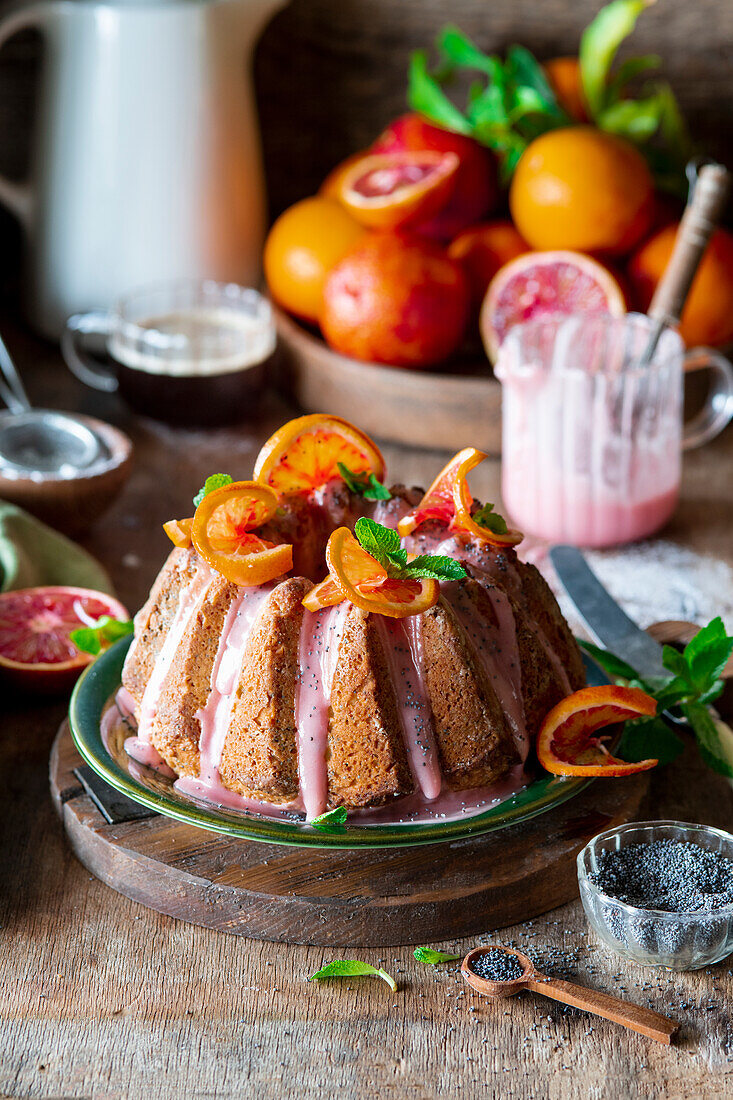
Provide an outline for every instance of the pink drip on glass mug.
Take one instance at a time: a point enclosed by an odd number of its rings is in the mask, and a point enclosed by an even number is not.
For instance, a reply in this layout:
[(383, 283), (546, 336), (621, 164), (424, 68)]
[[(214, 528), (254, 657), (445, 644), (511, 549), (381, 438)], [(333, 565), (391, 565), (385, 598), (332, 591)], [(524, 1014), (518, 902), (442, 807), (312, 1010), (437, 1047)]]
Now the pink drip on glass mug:
[[(608, 547), (650, 536), (667, 522), (675, 510), (679, 492), (682, 450), (703, 445), (722, 431), (733, 417), (733, 368), (728, 360), (709, 347), (686, 351), (677, 331), (664, 330), (650, 365), (639, 365), (652, 324), (647, 316), (632, 313), (620, 318), (603, 315), (557, 316), (513, 327), (502, 345), (495, 371), (503, 386), (502, 488), (505, 507), (515, 525), (535, 538), (587, 547)], [(703, 408), (683, 425), (684, 373), (704, 369), (711, 372), (711, 382)]]

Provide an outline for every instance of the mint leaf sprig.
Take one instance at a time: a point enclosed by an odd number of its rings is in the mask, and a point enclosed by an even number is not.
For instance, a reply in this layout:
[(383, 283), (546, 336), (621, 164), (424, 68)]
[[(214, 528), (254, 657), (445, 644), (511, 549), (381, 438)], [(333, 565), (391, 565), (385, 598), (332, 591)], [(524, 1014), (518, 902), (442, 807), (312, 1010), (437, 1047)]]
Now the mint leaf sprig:
[(205, 497), (214, 491), (224, 486), (232, 483), (234, 479), (230, 475), (222, 473), (217, 473), (207, 477), (203, 487), (199, 491), (193, 499), (194, 506), (198, 507)]
[(414, 952), (414, 958), (419, 962), (429, 965), (433, 965), (460, 960), (463, 956), (459, 954), (451, 954), (424, 947), (417, 947)]
[(351, 492), (360, 496), (369, 501), (392, 500), (392, 493), (377, 479), (373, 473), (354, 473), (344, 463), (338, 462), (337, 467), (340, 475)]
[(123, 621), (114, 619), (109, 616), (102, 616), (89, 626), (75, 629), (69, 633), (70, 639), (79, 650), (96, 656), (105, 648), (121, 638), (133, 633), (134, 627), (132, 620)]
[(357, 960), (334, 960), (311, 976), (308, 981), (336, 978), (343, 978), (367, 976), (376, 976), (385, 981), (393, 992), (397, 992), (398, 987), (394, 978), (381, 968), (377, 968), (365, 962)]
[[(644, 678), (623, 660), (590, 643), (581, 641), (581, 646), (615, 682), (637, 687), (651, 695), (657, 702), (659, 712), (677, 707), (694, 732), (700, 753), (707, 766), (717, 773), (733, 779), (733, 738), (730, 728), (707, 709), (723, 691), (724, 683), (720, 676), (733, 651), (733, 637), (727, 635), (722, 619), (717, 616), (695, 635), (681, 653), (670, 645), (663, 646), (662, 662), (671, 674), (667, 677)], [(626, 722), (618, 752), (626, 759), (633, 762), (654, 756), (662, 763), (671, 762), (683, 749), (682, 741), (659, 716)]]
[(474, 513), (471, 517), (475, 523), (498, 535), (505, 535), (509, 532), (505, 519), (500, 515), (492, 510), (495, 508), (493, 503), (486, 503)]
[(363, 549), (373, 557), (387, 570), (388, 576), (401, 579), (416, 579), (429, 578), (439, 580), (459, 580), (466, 577), (466, 571), (461, 564), (448, 556), (436, 555), (420, 555), (409, 561), (407, 551), (402, 547), (399, 533), (363, 516), (357, 522), (354, 529), (355, 535)]

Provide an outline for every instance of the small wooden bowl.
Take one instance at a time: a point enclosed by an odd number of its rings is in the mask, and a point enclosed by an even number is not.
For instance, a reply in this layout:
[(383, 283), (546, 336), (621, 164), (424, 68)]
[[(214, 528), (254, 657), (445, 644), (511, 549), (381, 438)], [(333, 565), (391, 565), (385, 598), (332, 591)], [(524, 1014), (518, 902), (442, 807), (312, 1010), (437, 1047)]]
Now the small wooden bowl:
[(497, 457), (501, 450), (501, 387), (485, 361), (468, 362), (451, 373), (401, 368), (361, 362), (333, 352), (321, 338), (303, 327), (282, 311), (275, 308), (275, 317), (282, 355), (282, 385), (306, 411), (336, 414), (356, 423), (366, 432), (387, 441), (432, 449), (457, 450), (466, 445), (475, 446)]
[(78, 419), (99, 435), (109, 452), (109, 459), (93, 468), (91, 473), (68, 479), (51, 477), (35, 480), (28, 478), (12, 478), (0, 475), (0, 499), (16, 504), (63, 533), (74, 534), (88, 527), (101, 516), (119, 494), (131, 471), (133, 446), (129, 438), (117, 428), (95, 418), (79, 415)]

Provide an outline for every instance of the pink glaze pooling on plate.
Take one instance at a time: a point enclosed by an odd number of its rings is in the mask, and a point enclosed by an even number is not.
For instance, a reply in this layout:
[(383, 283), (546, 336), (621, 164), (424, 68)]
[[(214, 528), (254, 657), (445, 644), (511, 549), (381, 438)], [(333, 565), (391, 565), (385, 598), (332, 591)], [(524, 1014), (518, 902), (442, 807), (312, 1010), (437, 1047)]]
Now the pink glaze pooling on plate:
[(328, 797), (327, 749), (331, 691), (338, 652), (350, 604), (345, 602), (313, 613), (304, 612), (300, 636), (298, 685), (296, 690), (295, 715), (298, 743), (298, 761), (300, 796), (308, 822), (326, 812)]
[(403, 619), (394, 619), (377, 615), (376, 620), (390, 669), (402, 725), (404, 741), (412, 776), (423, 797), (429, 801), (436, 799), (441, 791), (442, 777), (433, 727), (432, 714), (425, 683), (421, 616), (410, 616)]

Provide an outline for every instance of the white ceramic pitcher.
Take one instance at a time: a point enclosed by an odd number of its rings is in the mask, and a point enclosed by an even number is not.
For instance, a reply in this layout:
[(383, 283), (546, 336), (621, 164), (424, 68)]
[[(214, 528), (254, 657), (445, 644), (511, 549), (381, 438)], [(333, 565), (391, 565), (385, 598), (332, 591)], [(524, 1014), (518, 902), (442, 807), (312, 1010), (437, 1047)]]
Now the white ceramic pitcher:
[(30, 179), (22, 185), (0, 178), (0, 199), (20, 218), (26, 234), (24, 297), (28, 319), (44, 336), (58, 337), (69, 314), (107, 305), (137, 286), (180, 277), (204, 277), (250, 285), (258, 283), (265, 216), (262, 166), (250, 68), (252, 48), (265, 22), (284, 0), (42, 0), (14, 9), (0, 21), (0, 46), (21, 29), (37, 27), (46, 41)]

